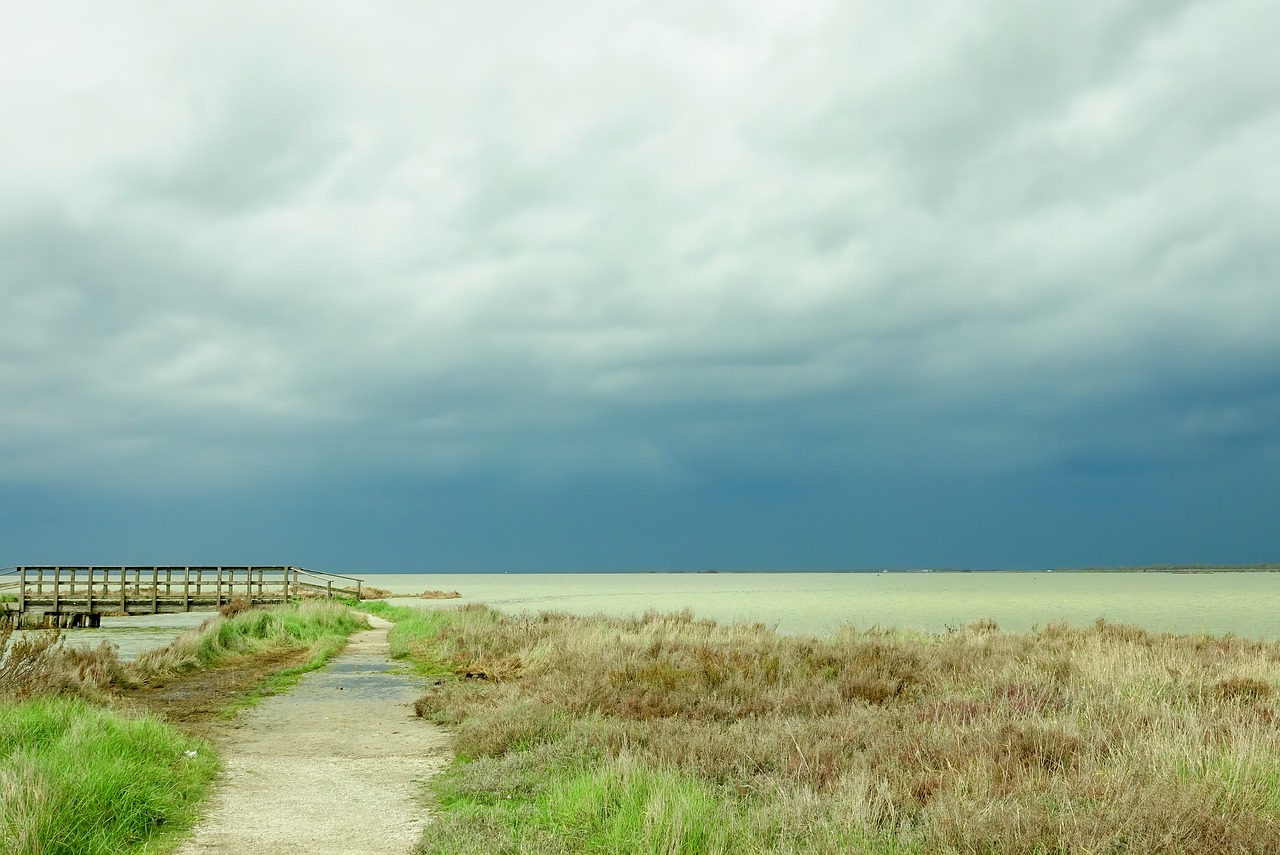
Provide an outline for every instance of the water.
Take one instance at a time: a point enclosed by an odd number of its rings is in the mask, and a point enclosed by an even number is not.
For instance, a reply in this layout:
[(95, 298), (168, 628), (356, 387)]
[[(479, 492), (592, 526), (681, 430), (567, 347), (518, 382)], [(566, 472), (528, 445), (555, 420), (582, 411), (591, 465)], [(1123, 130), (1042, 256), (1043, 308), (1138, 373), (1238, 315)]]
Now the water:
[(921, 629), (938, 632), (989, 616), (1007, 630), (1028, 630), (1060, 619), (1084, 626), (1099, 617), (1161, 631), (1280, 639), (1280, 573), (976, 573), (807, 573), (629, 574), (365, 575), (365, 583), (406, 594), (435, 589), (460, 591), (462, 600), (394, 600), (397, 604), (441, 607), (481, 601), (510, 613), (547, 610), (583, 614), (630, 615), (653, 609), (668, 611), (691, 608), (696, 615), (728, 622), (762, 622), (788, 634), (828, 634), (844, 624)]
[[(913, 628), (941, 632), (987, 616), (1008, 630), (1028, 630), (1059, 619), (1083, 626), (1099, 617), (1160, 631), (1280, 639), (1280, 573), (1217, 573), (1195, 574), (1145, 573), (894, 573), (882, 574), (790, 573), (640, 574), (379, 574), (362, 576), (366, 583), (404, 595), (430, 590), (458, 590), (463, 599), (443, 600), (393, 599), (392, 603), (424, 607), (447, 607), (481, 601), (510, 613), (552, 611), (586, 614), (633, 615), (652, 609), (674, 611), (689, 608), (697, 615), (725, 622), (762, 622), (788, 634), (828, 634), (843, 625)], [(131, 660), (144, 650), (159, 647), (210, 616), (212, 611), (181, 614), (104, 618), (100, 630), (68, 630), (63, 634), (69, 644), (94, 646), (104, 639), (118, 646), (121, 659)]]
[(100, 629), (68, 629), (63, 631), (64, 643), (68, 646), (96, 647), (101, 641), (105, 640), (118, 647), (118, 654), (123, 661), (131, 661), (144, 651), (165, 646), (183, 632), (195, 627), (217, 613), (212, 611), (171, 614), (123, 616), (117, 617), (103, 616)]

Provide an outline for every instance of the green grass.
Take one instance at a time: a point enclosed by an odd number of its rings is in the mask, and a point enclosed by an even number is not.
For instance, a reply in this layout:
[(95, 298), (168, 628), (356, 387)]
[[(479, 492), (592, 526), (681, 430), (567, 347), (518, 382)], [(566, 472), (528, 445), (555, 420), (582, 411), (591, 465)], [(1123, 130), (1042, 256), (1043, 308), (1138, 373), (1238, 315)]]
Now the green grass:
[(144, 653), (136, 659), (135, 667), (142, 674), (155, 674), (212, 667), (240, 657), (307, 648), (312, 654), (306, 664), (286, 672), (277, 678), (279, 688), (290, 686), (304, 673), (320, 667), (343, 646), (350, 633), (368, 627), (362, 615), (339, 603), (308, 601), (302, 603), (268, 609), (253, 609), (228, 617), (213, 618), (196, 630), (184, 634), (166, 647)]
[(365, 611), (392, 621), (398, 623), (405, 621), (423, 612), (425, 610), (400, 606), (394, 606), (378, 600), (370, 600), (360, 602), (360, 608)]
[(344, 645), (349, 633), (366, 627), (364, 616), (335, 603), (309, 602), (297, 605), (216, 617), (162, 649), (147, 652), (133, 665), (121, 665), (109, 644), (87, 652), (63, 646), (54, 632), (16, 640), (6, 628), (0, 629), (0, 816), (0, 852), (10, 855), (87, 855), (164, 851), (172, 837), (189, 827), (217, 765), (210, 745), (182, 736), (156, 718), (121, 714), (111, 709), (119, 687), (177, 672), (216, 667), (249, 656), (308, 650), (307, 660), (269, 679), (253, 693), (234, 702), (228, 713), (293, 684), (306, 672), (319, 667)]
[(309, 656), (303, 663), (284, 669), (263, 681), (253, 691), (233, 699), (222, 712), (223, 718), (233, 717), (239, 710), (256, 705), (265, 697), (285, 691), (298, 683), (305, 674), (320, 668), (342, 649), (351, 633), (368, 627), (362, 614), (339, 602), (313, 600), (267, 609), (253, 609), (230, 616), (212, 618), (200, 627), (182, 635), (168, 646), (143, 653), (132, 666), (133, 673), (141, 680), (163, 679), (166, 675), (198, 669), (214, 668), (246, 656), (308, 650)]
[(394, 613), (396, 648), (439, 676), (415, 709), (452, 729), (456, 762), (432, 784), (441, 812), (421, 844), (423, 852), (852, 853), (1157, 853), (1280, 852), (1280, 644), (1234, 638), (1163, 634), (1101, 621), (1085, 629), (1056, 624), (1031, 633), (1006, 633), (987, 620), (943, 634), (847, 629), (826, 638), (785, 637), (762, 625), (720, 625), (685, 613), (619, 618), (563, 615), (507, 616), (481, 605)]
[(102, 855), (154, 851), (154, 845), (188, 828), (218, 766), (209, 744), (183, 736), (155, 718), (125, 716), (74, 698), (54, 697), (0, 705), (0, 850), (11, 855)]
[(389, 605), (378, 600), (361, 603), (362, 610), (394, 622), (395, 626), (389, 631), (388, 641), (392, 658), (399, 659), (412, 658), (416, 672), (427, 676), (451, 674), (456, 666), (456, 656), (451, 657), (447, 650), (436, 651), (430, 640), (439, 637), (445, 628), (456, 623), (458, 614), (452, 610), (438, 609), (421, 609)]

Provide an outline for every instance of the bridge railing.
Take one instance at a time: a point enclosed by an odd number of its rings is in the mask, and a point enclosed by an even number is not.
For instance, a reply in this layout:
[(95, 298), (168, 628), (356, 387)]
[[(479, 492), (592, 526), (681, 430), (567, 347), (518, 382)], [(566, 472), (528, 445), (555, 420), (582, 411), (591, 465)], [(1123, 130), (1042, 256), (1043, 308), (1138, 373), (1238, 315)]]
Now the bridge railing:
[(118, 604), (120, 611), (149, 607), (157, 612), (162, 601), (171, 606), (176, 602), (188, 609), (194, 604), (220, 606), (238, 596), (245, 596), (256, 601), (277, 601), (305, 597), (361, 596), (363, 583), (357, 578), (291, 566), (124, 566), (60, 565), (56, 566), (22, 566), (0, 569), (0, 610), (25, 610), (30, 602), (51, 606), (55, 612), (68, 600), (93, 612), (95, 604), (100, 608)]
[(329, 597), (338, 596), (353, 596), (357, 599), (361, 598), (363, 584), (361, 579), (353, 577), (295, 567), (287, 568), (292, 574), (294, 596), (304, 596), (322, 594)]
[(0, 611), (5, 611), (10, 604), (17, 601), (19, 591), (22, 586), (16, 568), (12, 567), (0, 568)]

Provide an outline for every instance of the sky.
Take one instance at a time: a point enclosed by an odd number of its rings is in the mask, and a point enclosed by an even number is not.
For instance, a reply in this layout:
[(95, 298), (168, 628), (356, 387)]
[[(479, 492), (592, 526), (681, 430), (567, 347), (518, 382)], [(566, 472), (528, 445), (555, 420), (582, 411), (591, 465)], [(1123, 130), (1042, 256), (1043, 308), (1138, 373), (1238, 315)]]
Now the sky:
[(0, 563), (286, 563), (333, 571), (487, 572), (1069, 566), (1280, 561), (1280, 26), (1274, 0), (1080, 0), (1071, 4), (970, 0), (433, 2), (0, 2)]

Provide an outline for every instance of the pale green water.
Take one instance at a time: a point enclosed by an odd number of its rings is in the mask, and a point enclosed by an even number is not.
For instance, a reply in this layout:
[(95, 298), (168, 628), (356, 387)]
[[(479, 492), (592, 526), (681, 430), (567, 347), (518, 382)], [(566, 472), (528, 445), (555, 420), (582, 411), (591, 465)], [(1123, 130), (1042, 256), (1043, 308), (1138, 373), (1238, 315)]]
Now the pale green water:
[[(828, 634), (844, 624), (921, 629), (938, 632), (989, 616), (1007, 630), (1025, 630), (1060, 619), (1084, 626), (1099, 617), (1161, 631), (1280, 639), (1280, 573), (1145, 574), (995, 573), (900, 573), (876, 574), (797, 573), (641, 574), (391, 574), (362, 576), (366, 583), (405, 594), (435, 589), (461, 591), (462, 600), (394, 600), (403, 605), (446, 607), (481, 601), (510, 613), (546, 610), (585, 614), (631, 615), (651, 609), (674, 611), (689, 608), (697, 615), (727, 622), (763, 622), (789, 634)], [(94, 646), (103, 638), (118, 646), (123, 659), (164, 644), (213, 613), (104, 618), (102, 630), (67, 630), (67, 643)]]
[(899, 573), (877, 574), (806, 573), (632, 574), (364, 575), (366, 583), (404, 594), (433, 589), (458, 590), (463, 600), (430, 601), (406, 600), (402, 604), (444, 607), (467, 602), (484, 602), (508, 612), (552, 610), (581, 614), (623, 615), (690, 608), (698, 615), (724, 621), (764, 622), (787, 634), (827, 634), (844, 624), (922, 629), (938, 632), (984, 617), (994, 618), (1004, 629), (1025, 630), (1060, 619), (1082, 626), (1100, 617), (1153, 630), (1280, 639), (1280, 573), (1219, 573), (1197, 574), (1141, 573)]
[[(115, 646), (121, 659), (131, 661), (141, 652), (166, 645), (183, 632), (195, 627), (217, 613), (209, 611), (173, 614), (143, 615), (115, 617), (103, 616), (100, 629), (68, 629), (63, 631), (64, 643), (68, 646), (96, 647), (103, 639)], [(29, 631), (19, 631), (24, 634)]]

